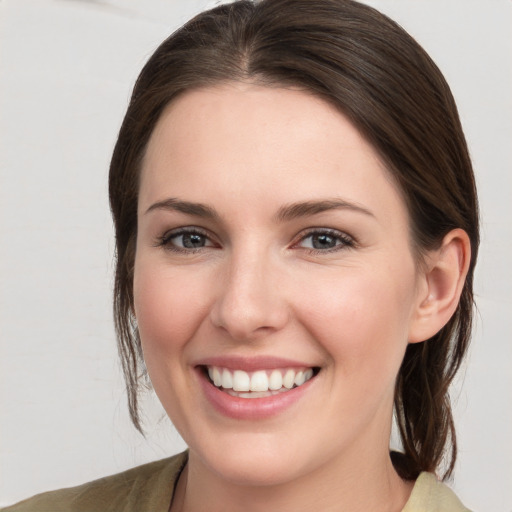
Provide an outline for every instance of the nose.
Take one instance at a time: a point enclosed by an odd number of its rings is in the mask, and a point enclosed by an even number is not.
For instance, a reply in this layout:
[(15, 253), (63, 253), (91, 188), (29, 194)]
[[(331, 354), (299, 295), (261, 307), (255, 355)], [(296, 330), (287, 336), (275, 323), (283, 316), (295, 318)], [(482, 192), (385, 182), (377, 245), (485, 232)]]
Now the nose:
[(226, 271), (219, 275), (219, 290), (211, 310), (211, 320), (216, 327), (225, 330), (231, 338), (240, 341), (250, 341), (280, 330), (286, 325), (289, 315), (284, 289), (280, 280), (281, 275), (276, 265), (267, 258), (260, 254), (249, 254), (245, 253), (232, 258), (227, 266)]

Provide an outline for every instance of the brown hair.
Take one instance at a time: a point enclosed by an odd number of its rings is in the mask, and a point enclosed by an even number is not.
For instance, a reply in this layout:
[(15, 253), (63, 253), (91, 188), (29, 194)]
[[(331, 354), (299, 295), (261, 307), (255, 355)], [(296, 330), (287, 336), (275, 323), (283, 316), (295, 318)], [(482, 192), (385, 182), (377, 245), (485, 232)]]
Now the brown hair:
[(249, 81), (271, 86), (297, 86), (320, 96), (340, 109), (380, 153), (401, 190), (410, 214), (413, 245), (419, 257), (427, 250), (437, 247), (445, 235), (454, 228), (464, 228), (471, 240), (472, 260), (458, 308), (446, 326), (427, 342), (409, 345), (397, 378), (395, 393), (395, 413), (404, 453), (392, 452), (393, 463), (402, 478), (415, 479), (421, 471), (435, 471), (446, 456), (446, 477), (452, 473), (456, 455), (456, 440), (448, 388), (464, 357), (470, 338), (473, 309), (472, 281), (478, 246), (478, 205), (472, 168), (456, 107), (449, 88), (440, 71), (421, 47), (396, 23), (372, 8), (349, 0), (264, 0), (260, 2), (238, 1), (200, 14), (162, 43), (144, 67), (137, 81), (114, 151), (110, 168), (110, 201), (115, 225), (117, 257), (114, 296), (114, 310), (119, 349), (127, 386), (129, 407), (133, 424), (142, 431), (138, 407), (139, 380), (145, 372), (140, 343), (133, 314), (133, 272), (137, 231), (137, 207), (139, 174), (146, 145), (163, 110), (176, 96), (187, 90), (228, 81)]

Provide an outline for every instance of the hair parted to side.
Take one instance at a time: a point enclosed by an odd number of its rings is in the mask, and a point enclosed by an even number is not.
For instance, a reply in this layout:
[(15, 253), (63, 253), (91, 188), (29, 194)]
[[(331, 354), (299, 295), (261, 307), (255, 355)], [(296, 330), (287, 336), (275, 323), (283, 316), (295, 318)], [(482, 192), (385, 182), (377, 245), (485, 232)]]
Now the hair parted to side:
[(446, 326), (428, 341), (409, 345), (397, 379), (395, 393), (395, 413), (404, 453), (392, 453), (393, 463), (402, 478), (415, 479), (421, 471), (436, 471), (444, 460), (446, 465), (445, 478), (452, 473), (456, 456), (456, 440), (448, 388), (466, 353), (470, 337), (473, 311), (473, 274), (479, 242), (478, 205), (472, 166), (452, 94), (440, 71), (421, 47), (397, 24), (374, 9), (350, 0), (264, 0), (260, 2), (239, 1), (212, 9), (197, 16), (163, 42), (144, 67), (137, 81), (112, 157), (109, 181), (110, 202), (115, 226), (117, 256), (114, 295), (114, 311), (119, 350), (126, 381), (130, 413), (134, 425), (142, 431), (138, 407), (139, 382), (145, 371), (140, 342), (133, 313), (133, 275), (137, 229), (137, 208), (139, 175), (145, 148), (164, 108), (183, 91), (230, 81), (246, 81), (271, 86), (295, 86), (316, 94), (337, 107), (376, 148), (402, 192), (411, 220), (411, 240), (419, 259), (429, 249), (437, 248), (446, 234), (454, 228), (464, 228), (471, 240), (472, 259), (458, 308)]

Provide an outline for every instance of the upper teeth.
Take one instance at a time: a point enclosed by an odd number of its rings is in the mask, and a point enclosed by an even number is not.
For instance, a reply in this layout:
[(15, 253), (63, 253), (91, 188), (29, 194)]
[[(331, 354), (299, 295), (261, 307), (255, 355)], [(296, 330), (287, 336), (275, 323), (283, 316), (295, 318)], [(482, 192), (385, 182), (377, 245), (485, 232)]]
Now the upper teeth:
[(252, 391), (257, 392), (274, 391), (283, 388), (289, 389), (303, 384), (313, 376), (313, 372), (312, 368), (290, 369), (259, 370), (254, 372), (246, 372), (242, 370), (232, 370), (213, 366), (208, 368), (208, 373), (215, 386), (242, 392)]

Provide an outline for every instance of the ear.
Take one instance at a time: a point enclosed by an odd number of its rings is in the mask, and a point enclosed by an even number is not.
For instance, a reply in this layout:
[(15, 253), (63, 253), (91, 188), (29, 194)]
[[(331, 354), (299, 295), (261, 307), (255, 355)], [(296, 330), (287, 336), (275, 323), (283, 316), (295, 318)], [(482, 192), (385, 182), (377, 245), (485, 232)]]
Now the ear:
[(425, 259), (425, 264), (419, 278), (417, 303), (414, 311), (409, 333), (409, 343), (416, 343), (424, 341), (433, 336), (442, 329), (453, 315), (458, 305), (468, 271), (471, 255), (471, 249), (469, 237), (463, 229), (454, 229), (445, 236), (439, 249), (429, 252)]

